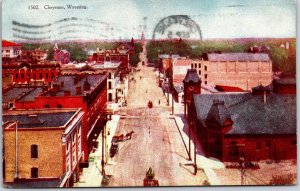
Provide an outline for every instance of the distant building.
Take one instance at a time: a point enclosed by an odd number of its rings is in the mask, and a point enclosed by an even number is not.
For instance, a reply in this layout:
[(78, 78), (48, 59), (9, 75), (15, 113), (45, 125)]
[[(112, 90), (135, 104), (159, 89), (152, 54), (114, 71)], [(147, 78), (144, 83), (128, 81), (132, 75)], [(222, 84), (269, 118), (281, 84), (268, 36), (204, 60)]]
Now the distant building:
[(273, 88), (274, 92), (282, 94), (296, 94), (296, 78), (283, 78), (279, 79), (274, 79), (273, 84)]
[(21, 50), (21, 45), (16, 43), (5, 40), (2, 40), (2, 58), (19, 58), (20, 56), (22, 51)]
[(79, 75), (65, 75), (57, 77), (52, 83), (50, 87), (44, 86), (42, 94), (38, 95), (33, 92), (28, 93), (15, 100), (15, 107), (18, 109), (47, 108), (81, 108), (84, 112), (82, 132), (82, 149), (84, 152), (84, 161), (87, 162), (89, 153), (93, 148), (93, 144), (94, 134), (99, 134), (103, 126), (106, 119), (106, 113), (105, 115), (107, 100), (107, 75), (85, 74)]
[(14, 61), (10, 62), (3, 62), (2, 67), (2, 73), (4, 74), (8, 74), (12, 75), (13, 83), (16, 84), (31, 84), (42, 85), (42, 84), (51, 82), (52, 80), (60, 74), (60, 64), (56, 62), (47, 62), (49, 61), (41, 62), (29, 62), (17, 61)]
[(34, 49), (36, 50), (22, 50), (21, 58), (24, 59), (30, 59), (40, 61), (47, 59), (47, 52), (39, 49)]
[(60, 50), (57, 45), (58, 44), (55, 44), (54, 49), (53, 60), (57, 62), (60, 62), (62, 64), (66, 64), (70, 62), (70, 53), (66, 50), (64, 49)]
[(93, 56), (92, 60), (98, 62), (96, 63), (113, 62), (121, 62), (121, 64), (120, 68), (123, 74), (124, 73), (128, 73), (129, 71), (129, 60), (130, 50), (127, 50), (124, 46), (124, 49), (109, 50), (101, 49), (97, 48), (97, 52), (93, 54)]
[(12, 187), (34, 187), (37, 185), (40, 187), (72, 187), (75, 182), (79, 181), (80, 170), (79, 165), (83, 160), (83, 151), (81, 146), (82, 136), (82, 120), (84, 113), (79, 109), (42, 109), (40, 110), (11, 110), (3, 113), (3, 175), (4, 183)]
[(272, 63), (270, 59), (268, 54), (262, 53), (209, 53), (200, 60), (192, 60), (191, 67), (197, 70), (197, 72), (205, 85), (209, 85), (215, 87), (216, 85), (237, 87), (248, 91), (252, 88), (261, 85), (265, 86), (270, 84), (272, 82), (273, 78)]

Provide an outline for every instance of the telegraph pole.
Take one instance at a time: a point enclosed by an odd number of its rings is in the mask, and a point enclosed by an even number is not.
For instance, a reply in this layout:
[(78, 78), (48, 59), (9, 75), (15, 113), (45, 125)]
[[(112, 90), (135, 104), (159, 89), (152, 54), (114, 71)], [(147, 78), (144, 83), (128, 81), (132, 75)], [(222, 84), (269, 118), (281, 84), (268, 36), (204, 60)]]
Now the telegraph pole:
[(104, 177), (105, 176), (104, 161), (104, 138), (105, 124), (102, 130), (102, 157), (101, 161), (102, 171), (102, 176)]

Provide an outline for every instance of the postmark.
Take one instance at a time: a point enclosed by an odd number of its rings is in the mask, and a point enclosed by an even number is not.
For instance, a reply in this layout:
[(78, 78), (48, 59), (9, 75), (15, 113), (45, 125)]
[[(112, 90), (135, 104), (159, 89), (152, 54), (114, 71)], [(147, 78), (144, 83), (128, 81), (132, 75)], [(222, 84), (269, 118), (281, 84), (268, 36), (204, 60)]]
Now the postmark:
[(187, 15), (171, 15), (160, 20), (158, 24), (156, 26), (153, 32), (153, 39), (171, 39), (175, 38), (188, 39), (202, 39), (202, 33), (198, 24)]

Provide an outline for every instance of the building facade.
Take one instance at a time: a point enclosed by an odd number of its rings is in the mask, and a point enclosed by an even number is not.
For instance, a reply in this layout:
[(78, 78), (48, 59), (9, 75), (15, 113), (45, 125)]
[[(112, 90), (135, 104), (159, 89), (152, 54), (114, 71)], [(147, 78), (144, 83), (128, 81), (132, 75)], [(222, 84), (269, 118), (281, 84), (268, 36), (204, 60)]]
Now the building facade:
[(16, 184), (24, 182), (29, 182), (29, 184), (33, 182), (57, 180), (52, 187), (72, 187), (74, 182), (78, 182), (80, 170), (79, 164), (83, 156), (83, 151), (81, 147), (82, 131), (82, 120), (84, 113), (79, 109), (41, 109), (37, 110), (21, 110), (7, 111), (3, 113), (3, 131), (4, 155), (3, 159), (4, 179), (4, 183), (12, 183), (12, 187)]
[(30, 59), (40, 61), (47, 59), (47, 52), (39, 49), (34, 49), (36, 50), (22, 50), (21, 58), (24, 59)]
[(264, 53), (209, 53), (201, 59), (192, 60), (191, 68), (196, 69), (198, 74), (202, 80), (205, 85), (209, 85), (214, 87), (218, 85), (236, 87), (249, 91), (252, 88), (261, 85), (265, 86), (271, 84), (273, 79), (272, 63), (270, 59), (268, 54)]
[(12, 58), (10, 59), (19, 58), (21, 55), (21, 45), (16, 43), (4, 40), (2, 40), (2, 58)]
[(70, 54), (67, 50), (63, 49), (60, 50), (57, 45), (56, 43), (54, 47), (53, 59), (54, 61), (59, 62), (62, 64), (66, 64), (70, 62)]
[(60, 64), (56, 62), (41, 62), (43, 63), (35, 62), (27, 62), (16, 61), (12, 62), (8, 62), (10, 63), (4, 62), (2, 65), (2, 70), (3, 74), (12, 74), (13, 84), (32, 84), (41, 85), (47, 83), (52, 82), (52, 80), (60, 74)]
[(93, 146), (92, 141), (94, 138), (94, 133), (99, 134), (102, 127), (105, 121), (106, 116), (102, 113), (106, 109), (107, 99), (107, 75), (92, 75), (82, 74), (80, 75), (65, 75), (57, 77), (51, 84), (49, 87), (44, 87), (42, 93), (38, 95), (31, 93), (24, 95), (14, 102), (17, 109), (47, 108), (81, 108), (84, 112), (82, 134), (82, 149), (84, 152), (84, 159), (86, 163), (88, 160), (88, 155)]

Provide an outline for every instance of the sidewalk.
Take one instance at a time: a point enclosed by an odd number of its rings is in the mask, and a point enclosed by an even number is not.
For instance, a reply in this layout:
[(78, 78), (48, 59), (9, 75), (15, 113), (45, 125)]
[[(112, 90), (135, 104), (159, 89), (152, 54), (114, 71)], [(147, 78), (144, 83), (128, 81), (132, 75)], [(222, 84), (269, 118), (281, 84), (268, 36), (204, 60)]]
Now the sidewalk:
[[(221, 185), (221, 184), (218, 178), (213, 169), (224, 169), (225, 167), (223, 163), (219, 161), (205, 157), (203, 153), (203, 150), (200, 143), (198, 139), (194, 140), (194, 132), (191, 128), (191, 157), (193, 162), (194, 160), (194, 152), (195, 142), (197, 151), (196, 158), (197, 167), (203, 169), (204, 172), (207, 178), (211, 185)], [(174, 106), (174, 115), (171, 115), (171, 118), (173, 118), (178, 128), (178, 130), (184, 143), (187, 153), (188, 154), (189, 141), (188, 132), (188, 122), (184, 116), (183, 111), (184, 106), (180, 103), (176, 103), (175, 101)], [(170, 100), (172, 100), (172, 95), (170, 95)]]
[[(89, 161), (89, 166), (88, 168), (84, 168), (82, 173), (80, 176), (80, 180), (77, 184), (76, 182), (74, 187), (101, 187), (102, 178), (103, 178), (101, 170), (102, 170), (101, 162), (102, 156), (102, 133), (100, 133), (97, 139), (98, 143), (98, 147), (96, 151), (94, 153), (90, 153), (89, 157), (90, 163)], [(112, 120), (108, 121), (106, 124), (106, 132), (109, 132), (109, 136), (107, 133), (107, 139), (106, 144), (107, 142), (106, 149), (106, 165), (110, 165), (112, 164), (108, 155), (109, 155), (109, 151), (111, 143), (112, 138), (114, 135), (118, 126), (119, 121), (121, 116), (117, 115), (112, 115)]]

